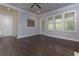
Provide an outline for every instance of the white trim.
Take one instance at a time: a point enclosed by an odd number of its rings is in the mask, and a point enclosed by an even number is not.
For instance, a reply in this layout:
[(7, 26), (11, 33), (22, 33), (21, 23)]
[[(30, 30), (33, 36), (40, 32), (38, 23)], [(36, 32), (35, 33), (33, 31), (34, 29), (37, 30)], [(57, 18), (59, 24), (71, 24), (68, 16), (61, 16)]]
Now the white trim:
[(4, 3), (6, 4), (2, 3), (0, 5), (6, 6), (17, 10), (22, 12), (34, 15), (37, 15), (33, 13), (26, 10), (21, 9), (17, 7), (11, 5)]
[[(53, 16), (49, 16), (47, 17), (47, 31), (54, 31), (54, 18)], [(49, 26), (49, 21), (52, 21), (53, 23), (52, 22), (53, 26), (53, 29), (51, 30), (49, 30), (48, 24)], [(51, 17), (53, 18), (50, 20), (48, 18)]]
[[(63, 31), (63, 27), (62, 25), (62, 29), (61, 30), (57, 30), (56, 27), (56, 23), (61, 23), (63, 25), (63, 16), (62, 15), (64, 14), (61, 13), (57, 13), (59, 14), (55, 14), (54, 18), (55, 18), (55, 22), (54, 20), (55, 24), (54, 22), (55, 26), (55, 31)], [(56, 18), (55, 17), (60, 15), (61, 15), (61, 20), (62, 18), (61, 22), (56, 22)]]
[[(56, 38), (59, 38), (64, 40), (71, 40), (71, 41), (79, 42), (79, 38), (78, 39), (75, 39), (75, 38), (73, 39), (73, 38), (68, 38), (68, 37), (61, 37), (61, 36), (50, 35), (50, 34), (42, 34), (47, 36), (50, 36), (50, 37), (56, 37)], [(74, 39), (75, 39), (75, 40)]]
[[(77, 19), (77, 14), (76, 10), (71, 10), (66, 12), (62, 15), (66, 16), (64, 15), (68, 13), (74, 12), (75, 16), (75, 23), (74, 27), (75, 27), (74, 31), (69, 31), (64, 29), (64, 32), (76, 32), (77, 30), (77, 21), (76, 23)], [(64, 17), (64, 19), (65, 19), (65, 18)]]
[[(55, 35), (45, 34), (45, 33), (36, 33), (36, 34), (26, 35), (26, 36), (17, 36), (18, 39), (20, 39), (20, 38), (29, 37), (29, 36), (37, 35), (37, 34), (42, 34), (42, 35), (50, 36), (50, 37), (56, 37), (56, 38), (59, 38), (64, 40), (71, 40), (71, 41), (79, 42), (79, 39), (75, 39), (75, 38), (73, 39), (73, 38), (61, 37), (61, 36), (55, 36)], [(74, 39), (75, 39), (75, 40)]]
[(46, 15), (57, 12), (63, 10), (71, 8), (78, 6), (79, 6), (79, 4), (71, 4), (73, 5), (69, 5), (58, 9), (51, 11), (48, 12), (43, 14), (40, 14), (39, 17)]
[(45, 24), (45, 31), (43, 33), (46, 31), (46, 23), (45, 19), (42, 19), (40, 21), (40, 30), (41, 34), (43, 30), (42, 29), (42, 21), (44, 20)]
[[(48, 31), (48, 27), (46, 29), (47, 29), (48, 32), (57, 31), (59, 31), (62, 32), (60, 31), (65, 32), (76, 32), (77, 30), (76, 24), (77, 26), (76, 22), (77, 18), (76, 20), (77, 16), (76, 14), (78, 13), (76, 11), (78, 10), (68, 10), (68, 11), (57, 13), (53, 15), (51, 15), (44, 18), (46, 19), (47, 17), (47, 21), (48, 21), (48, 18), (49, 17), (53, 17), (53, 22), (54, 20), (53, 24), (54, 22), (54, 29), (50, 31), (49, 29)], [(68, 31), (64, 29), (64, 18), (65, 20), (64, 16), (65, 14), (69, 13), (73, 12), (74, 12), (75, 16), (75, 26), (73, 27), (75, 27), (74, 31)], [(56, 15), (61, 15), (62, 16), (62, 20), (63, 28), (62, 30), (56, 30), (55, 24), (56, 24), (55, 20), (55, 16), (58, 16)], [(47, 23), (47, 27), (48, 26), (48, 24), (48, 22)]]
[(18, 39), (31, 36), (39, 34), (40, 33), (34, 33), (36, 34), (32, 34), (21, 36), (17, 36)]

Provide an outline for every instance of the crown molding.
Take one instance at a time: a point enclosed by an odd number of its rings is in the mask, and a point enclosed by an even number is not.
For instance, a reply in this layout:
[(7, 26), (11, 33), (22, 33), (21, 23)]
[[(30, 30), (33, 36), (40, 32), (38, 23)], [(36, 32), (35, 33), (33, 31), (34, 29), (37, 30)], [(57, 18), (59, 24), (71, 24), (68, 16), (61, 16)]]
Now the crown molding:
[(42, 14), (39, 15), (39, 17), (46, 15), (57, 12), (63, 10), (76, 7), (77, 6), (79, 6), (79, 4), (77, 3), (75, 4), (69, 5), (61, 8), (55, 9), (57, 10), (50, 11), (46, 13)]
[(1, 5), (12, 8), (18, 10), (16, 11), (20, 11), (28, 14), (35, 15), (37, 15), (33, 13), (26, 10), (21, 9), (15, 6), (13, 6), (9, 4), (5, 3), (1, 3), (0, 5)]

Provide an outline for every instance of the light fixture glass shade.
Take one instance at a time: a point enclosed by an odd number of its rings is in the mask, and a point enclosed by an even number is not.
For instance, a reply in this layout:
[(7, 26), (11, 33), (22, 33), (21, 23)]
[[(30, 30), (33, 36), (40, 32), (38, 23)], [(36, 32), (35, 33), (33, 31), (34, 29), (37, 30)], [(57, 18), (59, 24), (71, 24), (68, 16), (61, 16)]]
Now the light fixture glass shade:
[(39, 14), (40, 12), (38, 9), (37, 13)]

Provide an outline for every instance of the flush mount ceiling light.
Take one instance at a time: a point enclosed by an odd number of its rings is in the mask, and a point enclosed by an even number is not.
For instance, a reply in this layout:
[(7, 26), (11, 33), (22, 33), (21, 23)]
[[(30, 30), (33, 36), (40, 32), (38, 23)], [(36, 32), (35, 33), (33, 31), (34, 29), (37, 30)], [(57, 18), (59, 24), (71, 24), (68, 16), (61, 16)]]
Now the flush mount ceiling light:
[(34, 8), (35, 5), (38, 9), (37, 11), (38, 15), (40, 13), (40, 9), (42, 9), (42, 8), (39, 4), (41, 3), (33, 3), (31, 7), (29, 8)]
[(37, 13), (39, 14), (40, 12), (38, 9)]
[(41, 3), (33, 3), (31, 7), (32, 9), (35, 5), (36, 6), (40, 9), (42, 9), (42, 8), (39, 4)]
[(10, 10), (10, 8), (6, 8), (9, 10)]

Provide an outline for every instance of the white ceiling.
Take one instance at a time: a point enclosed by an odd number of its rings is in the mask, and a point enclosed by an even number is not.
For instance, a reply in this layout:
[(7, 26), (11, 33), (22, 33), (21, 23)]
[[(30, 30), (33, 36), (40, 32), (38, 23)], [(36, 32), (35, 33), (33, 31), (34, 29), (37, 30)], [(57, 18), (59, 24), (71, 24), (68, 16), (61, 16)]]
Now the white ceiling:
[(27, 10), (36, 14), (37, 14), (38, 9), (40, 11), (40, 15), (41, 14), (51, 11), (55, 10), (59, 8), (67, 6), (72, 4), (74, 3), (42, 3), (38, 4), (43, 8), (41, 9), (39, 9), (39, 8), (35, 6), (33, 8), (29, 8), (31, 7), (33, 3), (9, 3), (10, 5), (15, 6), (18, 8), (20, 8), (26, 10)]

